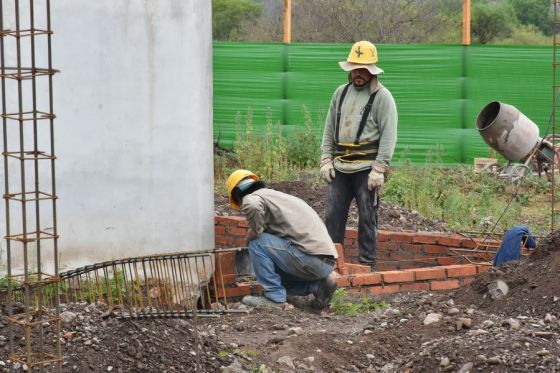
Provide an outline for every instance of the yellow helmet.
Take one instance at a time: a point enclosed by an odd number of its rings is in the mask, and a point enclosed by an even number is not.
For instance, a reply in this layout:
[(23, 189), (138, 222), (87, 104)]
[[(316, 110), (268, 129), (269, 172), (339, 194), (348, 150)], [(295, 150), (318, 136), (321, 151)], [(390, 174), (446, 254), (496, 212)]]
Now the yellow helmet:
[(372, 43), (368, 41), (360, 41), (355, 43), (354, 43), (348, 56), (347, 61), (348, 62), (356, 64), (365, 65), (374, 64), (378, 62), (378, 56), (376, 47)]
[(368, 70), (373, 75), (378, 75), (383, 73), (384, 71), (375, 64), (378, 62), (378, 56), (376, 47), (370, 41), (360, 41), (353, 44), (347, 59), (346, 61), (340, 61), (339, 64), (342, 69), (346, 71), (350, 71), (363, 68)]
[(232, 197), (232, 193), (234, 189), (241, 181), (245, 179), (250, 178), (256, 181), (260, 181), (259, 177), (249, 170), (240, 169), (233, 172), (228, 178), (226, 183), (227, 191), (231, 207), (238, 210), (239, 206)]

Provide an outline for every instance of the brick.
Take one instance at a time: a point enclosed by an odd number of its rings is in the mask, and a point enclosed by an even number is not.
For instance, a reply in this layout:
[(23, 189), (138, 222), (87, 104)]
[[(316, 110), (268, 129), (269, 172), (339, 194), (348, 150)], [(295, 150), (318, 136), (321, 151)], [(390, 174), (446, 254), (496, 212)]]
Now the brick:
[(436, 240), (436, 244), (451, 247), (457, 247), (455, 248), (461, 247), (464, 238), (460, 236), (438, 236)]
[(359, 253), (359, 250), (356, 248), (348, 248), (344, 250), (344, 255), (350, 257), (358, 257)]
[(382, 272), (383, 277), (383, 281), (387, 283), (405, 282), (409, 282), (414, 281), (414, 272), (412, 271), (389, 271), (385, 272)]
[(245, 238), (245, 236), (241, 237), (235, 238), (233, 243), (235, 246), (236, 247), (245, 247), (247, 246), (247, 242)]
[(236, 274), (224, 274), (223, 276), (219, 276), (217, 273), (215, 277), (216, 281), (216, 285), (221, 286), (223, 285), (226, 286), (234, 284), (236, 282), (237, 276)]
[(413, 242), (413, 238), (416, 234), (412, 232), (393, 232), (388, 234), (388, 239), (391, 241), (406, 243), (411, 243)]
[(400, 244), (398, 242), (388, 241), (385, 241), (381, 242), (377, 242), (377, 247), (382, 249), (391, 250), (396, 250), (400, 248)]
[(477, 272), (476, 266), (472, 265), (452, 265), (450, 266), (446, 266), (447, 276), (450, 277), (463, 277), (475, 275)]
[(463, 278), (462, 281), (463, 286), (466, 285), (467, 285), (475, 281), (475, 277), (465, 277), (467, 278)]
[(230, 247), (232, 246), (234, 242), (234, 238), (233, 237), (225, 236), (216, 236), (215, 239), (215, 243), (219, 245), (220, 246)]
[(455, 289), (459, 288), (459, 281), (456, 279), (450, 279), (452, 280), (438, 281), (432, 281), (430, 284), (430, 289), (434, 291)]
[(345, 237), (347, 238), (356, 239), (358, 237), (358, 233), (356, 229), (346, 229), (345, 233)]
[(477, 265), (477, 273), (480, 273), (486, 271), (491, 268), (492, 268), (492, 266), (488, 264), (480, 264), (482, 265)]
[(354, 286), (372, 285), (379, 284), (381, 283), (382, 277), (380, 273), (357, 273), (359, 274), (354, 274), (351, 278), (351, 285)]
[(445, 278), (446, 274), (446, 272), (444, 268), (420, 268), (414, 270), (415, 276), (416, 281), (422, 280), (437, 279), (441, 279)]
[(449, 252), (448, 251), (447, 247), (438, 245), (434, 245), (428, 244), (429, 245), (424, 245), (424, 251), (425, 253), (434, 254), (446, 254)]
[(371, 269), (370, 266), (358, 264), (348, 263), (345, 264), (347, 271), (348, 274), (365, 273), (371, 273)]
[(216, 225), (215, 228), (215, 234), (225, 234), (226, 232), (226, 227), (222, 225)]
[(345, 238), (344, 241), (344, 246), (347, 247), (353, 247), (354, 245), (355, 240), (353, 239)]
[(412, 257), (412, 253), (408, 252), (404, 252), (404, 253), (399, 250), (398, 252), (391, 252), (390, 255), (391, 260), (398, 261), (407, 261), (411, 259)]
[(437, 257), (436, 259), (437, 263), (443, 266), (448, 265), (461, 264), (462, 260), (463, 260), (462, 257), (455, 256), (451, 257), (445, 256), (441, 256), (443, 257)]
[(238, 220), (238, 226), (241, 227), (245, 228), (249, 228), (249, 226), (246, 220), (244, 219), (242, 220)]
[(474, 249), (477, 248), (478, 245), (477, 242), (474, 241), (470, 239), (466, 238), (464, 239), (463, 239), (461, 243), (461, 247), (466, 248)]
[(241, 236), (245, 237), (247, 234), (247, 229), (245, 228), (233, 227), (231, 226), (227, 228), (227, 231), (231, 234), (237, 236)]
[(334, 277), (335, 282), (336, 282), (339, 287), (350, 287), (351, 285), (350, 276), (345, 276), (338, 276)]
[(361, 295), (370, 293), (368, 288), (364, 288), (360, 287), (361, 288), (351, 288), (346, 290), (346, 293), (349, 294), (359, 294)]
[(408, 243), (405, 243), (401, 244), (401, 250), (413, 253), (421, 253), (424, 245), (420, 244)]
[(419, 283), (403, 284), (400, 287), (400, 291), (408, 291), (412, 292), (419, 291), (429, 291), (430, 289), (430, 283), (426, 282), (417, 282)]
[(377, 295), (382, 294), (394, 293), (399, 292), (401, 286), (397, 285), (390, 285), (388, 286), (374, 286), (370, 288), (370, 292)]
[(436, 266), (438, 265), (437, 261), (437, 257), (431, 256), (414, 256), (413, 255), (412, 260), (418, 263), (422, 263), (431, 264), (434, 266)]
[(395, 270), (397, 269), (397, 265), (392, 263), (377, 263), (376, 266), (376, 270), (381, 271), (388, 271)]
[(415, 234), (413, 237), (413, 242), (416, 243), (435, 244), (437, 236), (433, 235), (423, 234)]
[(217, 225), (224, 225), (229, 226), (227, 225), (232, 225), (232, 221), (229, 216), (215, 216), (214, 219), (214, 224)]
[(216, 260), (215, 265), (217, 277), (221, 273), (225, 275), (228, 274), (235, 274), (236, 252), (222, 252), (216, 254)]
[(388, 241), (390, 233), (386, 231), (382, 230), (379, 230), (377, 236), (377, 242), (379, 242)]
[(390, 256), (390, 251), (382, 250), (376, 250), (376, 258), (379, 259), (388, 259)]

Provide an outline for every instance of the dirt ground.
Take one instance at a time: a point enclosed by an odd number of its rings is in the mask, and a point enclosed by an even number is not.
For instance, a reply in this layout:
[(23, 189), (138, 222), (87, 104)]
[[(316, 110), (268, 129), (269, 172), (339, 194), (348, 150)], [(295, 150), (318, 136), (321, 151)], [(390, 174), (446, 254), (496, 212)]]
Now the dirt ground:
[[(560, 372), (560, 287), (558, 280), (560, 273), (560, 230), (541, 241), (534, 254), (517, 263), (512, 263), (479, 275), (472, 284), (456, 291), (440, 293), (404, 293), (374, 297), (376, 302), (384, 301), (388, 306), (378, 311), (350, 316), (337, 314), (332, 310), (320, 313), (304, 307), (304, 300), (280, 309), (253, 309), (237, 303), (231, 307), (244, 313), (228, 314), (213, 318), (175, 319), (121, 320), (107, 316), (105, 305), (71, 304), (62, 306), (63, 372), (342, 372)], [(8, 372), (8, 322), (3, 318), (0, 323), (0, 372)], [(420, 230), (437, 223), (423, 221), (417, 214), (405, 213), (406, 221)], [(321, 191), (311, 189), (307, 200), (314, 206), (322, 206)], [(501, 280), (508, 286), (506, 294), (488, 291)], [(359, 295), (347, 295), (347, 301), (356, 302)], [(44, 340), (52, 342), (53, 335), (47, 333)], [(411, 229), (411, 225), (401, 224), (396, 228)], [(217, 211), (228, 201), (216, 204)], [(24, 367), (18, 364), (15, 371), (23, 371)], [(23, 346), (24, 342), (20, 339), (14, 342)], [(292, 186), (298, 191), (302, 186)]]
[[(420, 215), (418, 212), (406, 210), (392, 204), (381, 201), (378, 212), (379, 229), (394, 231), (405, 231), (403, 230), (430, 232), (445, 232), (446, 230), (441, 222), (427, 219)], [(268, 184), (267, 187), (293, 195), (302, 199), (310, 205), (324, 220), (325, 208), (326, 184), (312, 184), (301, 181), (294, 181), (290, 182), (276, 182)], [(225, 195), (215, 194), (215, 215), (240, 215), (239, 211), (232, 210), (229, 205), (228, 199)], [(350, 227), (357, 227), (358, 215), (355, 203), (352, 203), (347, 224)]]

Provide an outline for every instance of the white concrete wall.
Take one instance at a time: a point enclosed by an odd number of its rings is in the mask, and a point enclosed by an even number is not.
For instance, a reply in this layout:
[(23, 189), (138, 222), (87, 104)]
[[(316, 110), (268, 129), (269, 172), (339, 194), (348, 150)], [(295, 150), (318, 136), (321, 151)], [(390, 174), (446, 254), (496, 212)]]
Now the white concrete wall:
[[(58, 0), (51, 3), (53, 38), (53, 67), (62, 71), (53, 78), (55, 123), (58, 212), (59, 248), (62, 270), (111, 259), (165, 252), (204, 250), (214, 248), (213, 204), (211, 2), (196, 0)], [(2, 244), (2, 262), (5, 258), (5, 240)]]

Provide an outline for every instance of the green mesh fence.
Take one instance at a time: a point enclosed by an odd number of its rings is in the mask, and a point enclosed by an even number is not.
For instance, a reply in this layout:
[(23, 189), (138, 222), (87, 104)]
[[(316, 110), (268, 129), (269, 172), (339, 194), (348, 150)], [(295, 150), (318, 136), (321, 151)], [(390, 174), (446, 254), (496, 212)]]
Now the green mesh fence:
[[(423, 162), (428, 154), (440, 148), (444, 164), (472, 163), (473, 158), (489, 156), (489, 148), (482, 140), (475, 126), (475, 119), (482, 108), (491, 101), (497, 100), (513, 105), (540, 126), (542, 137), (548, 128), (552, 99), (552, 51), (550, 47), (534, 46), (473, 46), (467, 47), (452, 45), (377, 45), (380, 60), (378, 65), (385, 70), (380, 81), (392, 92), (397, 104), (399, 115), (398, 140), (394, 160), (398, 161), (404, 154), (415, 162)], [(264, 130), (268, 118), (286, 134), (298, 126), (303, 126), (306, 111), (313, 117), (313, 130), (322, 135), (323, 122), (332, 94), (336, 87), (347, 82), (347, 73), (340, 69), (337, 62), (346, 58), (349, 44), (274, 44), (214, 42), (214, 138), (222, 146), (233, 146), (238, 123), (244, 128), (249, 111), (252, 116), (252, 125), (256, 132)]]

